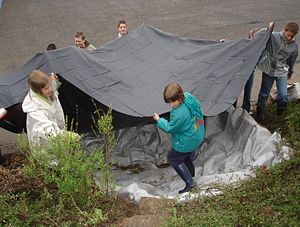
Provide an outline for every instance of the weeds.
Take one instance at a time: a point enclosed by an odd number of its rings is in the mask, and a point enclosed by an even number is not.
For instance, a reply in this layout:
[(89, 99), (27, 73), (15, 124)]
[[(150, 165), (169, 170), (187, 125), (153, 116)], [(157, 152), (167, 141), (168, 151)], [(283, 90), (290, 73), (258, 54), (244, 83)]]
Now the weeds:
[[(26, 155), (28, 162), (22, 171), (28, 179), (37, 178), (41, 183), (43, 190), (39, 192), (28, 191), (18, 194), (7, 192), (0, 196), (0, 215), (2, 219), (0, 225), (24, 226), (47, 225), (53, 225), (55, 226), (79, 224), (93, 226), (106, 221), (109, 214), (102, 211), (113, 205), (114, 195), (108, 197), (109, 189), (113, 189), (114, 185), (112, 178), (110, 156), (115, 144), (115, 140), (112, 133), (112, 122), (111, 109), (107, 113), (102, 115), (97, 123), (98, 129), (98, 136), (104, 137), (104, 146), (100, 148), (96, 149), (87, 156), (76, 137), (71, 134), (61, 134), (49, 139), (43, 147), (34, 147), (30, 150), (24, 133), (18, 137), (19, 147)], [(101, 172), (99, 183), (96, 176), (99, 171)]]
[(104, 162), (100, 163), (101, 172), (100, 177), (100, 185), (104, 185), (104, 191), (108, 194), (110, 190), (110, 186), (114, 187), (115, 185), (111, 184), (112, 181), (113, 183), (112, 174), (112, 167), (113, 163), (111, 159), (111, 155), (113, 150), (114, 150), (116, 143), (113, 132), (112, 119), (112, 109), (109, 109), (107, 114), (101, 115), (100, 114), (98, 110), (99, 119), (96, 123), (97, 127), (97, 131), (95, 133), (98, 137), (102, 137), (103, 139), (103, 148)]

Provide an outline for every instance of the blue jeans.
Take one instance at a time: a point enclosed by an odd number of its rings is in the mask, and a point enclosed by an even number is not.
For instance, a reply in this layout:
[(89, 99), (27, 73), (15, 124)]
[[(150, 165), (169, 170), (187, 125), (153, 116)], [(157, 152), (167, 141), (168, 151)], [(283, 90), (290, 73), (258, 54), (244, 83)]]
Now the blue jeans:
[(252, 89), (254, 77), (254, 71), (253, 71), (250, 76), (244, 88), (244, 94), (242, 108), (246, 110), (248, 112), (250, 112), (251, 102), (250, 104), (251, 96)]
[(183, 162), (187, 165), (191, 165), (189, 164), (194, 162), (193, 161), (195, 158), (195, 151), (183, 153), (184, 152), (178, 152), (172, 148), (170, 152), (168, 153), (167, 158), (168, 161), (171, 166), (176, 166), (182, 163)]
[(261, 86), (258, 99), (257, 106), (263, 109), (264, 109), (265, 106), (271, 91), (274, 81), (276, 81), (277, 95), (277, 104), (278, 108), (283, 108), (287, 106), (288, 101), (287, 82), (287, 76), (276, 77), (272, 77), (264, 73), (262, 73), (262, 79)]
[[(251, 103), (250, 102), (252, 89), (254, 77), (254, 71), (253, 71), (248, 79), (244, 88), (244, 94), (242, 108), (246, 110), (248, 112), (250, 112)], [(234, 104), (233, 102), (233, 105), (236, 109), (237, 103), (237, 102), (236, 100)]]
[(176, 169), (178, 169), (177, 167), (183, 163), (184, 163), (192, 177), (196, 176), (195, 175), (195, 167), (193, 163), (193, 162), (195, 158), (195, 151), (185, 153), (179, 152), (178, 152), (172, 148), (170, 152), (168, 153), (167, 158), (167, 159), (169, 163), (176, 171), (178, 173)]

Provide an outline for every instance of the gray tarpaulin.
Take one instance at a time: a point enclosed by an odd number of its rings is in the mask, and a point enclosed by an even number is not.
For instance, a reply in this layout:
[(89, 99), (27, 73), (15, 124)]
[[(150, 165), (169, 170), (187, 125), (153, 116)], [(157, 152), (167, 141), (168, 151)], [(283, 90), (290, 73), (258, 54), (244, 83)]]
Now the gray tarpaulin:
[(5, 108), (23, 100), (28, 90), (27, 77), (33, 69), (39, 69), (48, 73), (55, 72), (75, 86), (104, 105), (112, 107), (116, 111), (130, 116), (143, 117), (152, 116), (154, 112), (165, 113), (169, 111), (169, 107), (163, 102), (162, 92), (167, 83), (174, 82), (181, 84), (184, 90), (190, 92), (200, 100), (204, 115), (213, 116), (225, 111), (236, 100), (257, 62), (270, 36), (271, 29), (254, 40), (244, 38), (221, 43), (217, 41), (189, 39), (166, 33), (150, 26), (142, 25), (127, 35), (111, 42), (93, 52), (89, 52), (75, 47), (70, 47), (38, 54), (22, 67), (16, 71), (0, 76), (0, 106)]

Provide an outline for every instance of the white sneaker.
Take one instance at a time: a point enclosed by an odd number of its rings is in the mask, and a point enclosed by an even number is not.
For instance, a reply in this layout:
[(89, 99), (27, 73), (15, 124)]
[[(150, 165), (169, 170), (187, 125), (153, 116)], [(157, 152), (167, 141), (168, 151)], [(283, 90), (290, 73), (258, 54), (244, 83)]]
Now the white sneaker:
[(6, 109), (2, 108), (0, 108), (0, 119), (4, 117), (7, 113)]

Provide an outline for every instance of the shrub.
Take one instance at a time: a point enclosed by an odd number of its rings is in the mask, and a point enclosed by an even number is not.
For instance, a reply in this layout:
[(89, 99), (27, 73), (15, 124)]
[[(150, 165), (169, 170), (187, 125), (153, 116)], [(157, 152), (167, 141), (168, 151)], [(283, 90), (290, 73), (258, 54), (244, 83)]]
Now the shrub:
[[(113, 200), (114, 195), (107, 197), (109, 189), (113, 189), (114, 185), (112, 178), (110, 156), (115, 144), (115, 140), (112, 133), (112, 122), (111, 109), (107, 113), (102, 115), (97, 123), (98, 129), (98, 135), (104, 137), (104, 146), (96, 149), (87, 156), (85, 152), (82, 148), (78, 139), (70, 134), (63, 134), (50, 138), (43, 147), (35, 147), (30, 150), (24, 134), (19, 137), (19, 146), (26, 155), (28, 163), (23, 169), (23, 173), (25, 173), (28, 180), (38, 178), (43, 184), (43, 190), (39, 192), (25, 192), (17, 194), (10, 192), (0, 195), (0, 214), (2, 218), (0, 225), (30, 226), (35, 225), (69, 225), (76, 224), (95, 225), (106, 220), (108, 214), (103, 213), (103, 209), (105, 210)], [(99, 183), (96, 176), (101, 171)]]

